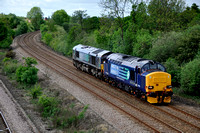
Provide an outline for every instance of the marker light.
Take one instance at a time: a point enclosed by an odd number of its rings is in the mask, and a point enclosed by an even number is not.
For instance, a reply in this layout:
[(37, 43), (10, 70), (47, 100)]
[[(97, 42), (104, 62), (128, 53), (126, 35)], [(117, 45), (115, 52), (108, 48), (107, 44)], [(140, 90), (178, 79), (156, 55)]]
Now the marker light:
[(148, 89), (153, 89), (155, 87), (153, 86), (148, 86)]

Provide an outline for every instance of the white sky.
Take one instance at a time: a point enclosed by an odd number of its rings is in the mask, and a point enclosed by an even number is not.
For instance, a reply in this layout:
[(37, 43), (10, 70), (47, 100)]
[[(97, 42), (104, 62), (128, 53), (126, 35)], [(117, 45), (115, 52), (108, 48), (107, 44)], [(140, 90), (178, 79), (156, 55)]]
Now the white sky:
[[(86, 14), (87, 13), (90, 16), (101, 16), (102, 11), (103, 11), (101, 7), (99, 7), (99, 4), (100, 0), (0, 0), (0, 13), (9, 14), (9, 13), (13, 13), (17, 15), (18, 16), (23, 16), (25, 17), (32, 7), (36, 6), (40, 7), (43, 13), (44, 13), (44, 17), (47, 17), (52, 15), (53, 13), (54, 12), (58, 10), (63, 9), (69, 14), (67, 15), (72, 15), (72, 13), (76, 10), (87, 10)], [(200, 0), (186, 0), (186, 5), (190, 6), (193, 4), (191, 3), (196, 3), (199, 7), (200, 5)]]

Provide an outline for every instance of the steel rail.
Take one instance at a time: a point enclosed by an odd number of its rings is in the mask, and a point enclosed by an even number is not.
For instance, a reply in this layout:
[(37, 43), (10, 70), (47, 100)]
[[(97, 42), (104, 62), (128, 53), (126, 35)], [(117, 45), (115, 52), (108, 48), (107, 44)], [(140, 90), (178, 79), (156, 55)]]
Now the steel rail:
[(1, 111), (0, 112), (0, 118), (1, 118), (3, 123), (6, 128), (1, 130), (0, 128), (0, 132), (4, 132), (7, 131), (8, 133), (12, 133), (5, 118)]
[[(23, 45), (22, 47), (26, 52), (34, 57), (44, 64), (45, 64), (49, 67), (53, 69), (55, 71), (62, 75), (69, 80), (81, 87), (93, 94), (103, 100), (110, 104), (116, 108), (117, 108), (121, 111), (127, 114), (141, 123), (152, 130), (156, 132), (161, 132), (156, 129), (143, 122), (143, 121), (137, 118), (123, 109), (117, 106), (101, 96), (93, 91), (92, 91), (83, 85), (79, 83), (75, 80), (70, 77), (66, 74), (65, 74), (62, 72), (57, 70), (50, 65), (45, 62), (45, 61), (41, 59), (39, 59), (44, 57), (41, 57), (40, 58), (36, 56), (32, 54), (29, 50), (31, 50), (33, 53), (32, 49), (31, 49), (28, 50), (23, 48)], [(51, 62), (51, 60), (46, 59), (44, 60), (49, 60), (47, 61)], [(20, 46), (22, 45), (20, 44), (19, 44)], [(56, 63), (55, 65), (57, 65)]]
[(168, 107), (173, 109), (174, 110), (175, 110), (184, 114), (190, 117), (192, 117), (192, 118), (200, 121), (200, 117), (198, 117), (194, 115), (179, 109), (173, 106), (169, 105)]
[[(175, 118), (188, 124), (195, 128), (200, 129), (199, 127), (191, 123), (189, 123), (189, 122), (182, 119), (176, 116), (171, 114), (166, 111), (159, 108), (151, 105), (152, 107), (158, 109), (163, 112)], [(114, 97), (119, 100), (122, 101), (130, 106), (132, 106), (132, 107), (134, 106), (128, 103), (123, 100), (120, 99), (114, 95), (109, 92), (108, 91), (102, 89), (94, 84), (92, 85), (99, 89), (105, 92), (106, 91), (107, 94), (108, 92), (110, 96), (111, 94), (113, 98)], [(185, 114), (192, 117), (198, 119), (199, 121), (199, 118), (187, 113), (183, 111), (179, 110), (171, 106), (169, 106), (175, 110), (176, 109), (176, 110)], [(148, 114), (149, 115), (148, 113), (143, 111), (140, 109), (136, 107), (133, 108), (137, 108), (137, 110), (144, 113), (144, 114)], [(48, 52), (51, 50), (45, 50), (47, 49), (43, 48), (45, 46), (41, 47), (39, 48), (41, 48), (45, 51), (49, 51)], [(52, 52), (51, 53), (55, 55), (53, 56), (61, 57), (56, 54)], [(70, 65), (64, 62), (61, 62), (64, 64), (69, 66)], [(156, 120), (161, 122), (159, 119), (155, 118), (153, 119), (157, 119)], [(89, 82), (87, 80), (83, 79), (85, 82)], [(70, 61), (72, 60), (66, 59), (64, 60), (69, 61)], [(45, 54), (49, 54), (47, 55), (52, 56), (48, 53)], [(76, 75), (77, 77), (81, 78), (81, 77)], [(92, 77), (94, 76), (89, 75)], [(64, 59), (64, 58), (65, 57), (61, 58)], [(164, 122), (163, 122), (163, 123), (167, 124)], [(60, 61), (62, 61), (61, 59)], [(92, 84), (91, 82), (90, 84)]]
[[(157, 118), (150, 115), (149, 113), (142, 110), (137, 107), (132, 105), (121, 99), (120, 99), (108, 91), (104, 89), (101, 88), (95, 84), (94, 84), (90, 82), (89, 82), (80, 76), (73, 73), (64, 67), (57, 65), (61, 63), (59, 62), (58, 62), (55, 64), (56, 63), (51, 61), (51, 60), (45, 58), (45, 57), (41, 57), (44, 58), (50, 62), (51, 62), (59, 67), (70, 73), (76, 77), (77, 77), (87, 83), (97, 88), (103, 92), (105, 92), (111, 96), (124, 103), (136, 110), (138, 110), (138, 111), (143, 113), (144, 114), (156, 120), (169, 128), (170, 128), (176, 131), (177, 132), (183, 132), (178, 129)], [(50, 54), (49, 53), (45, 53), (49, 56), (48, 57), (50, 56), (56, 60), (58, 59), (56, 58)], [(40, 51), (39, 53), (44, 52), (42, 51), (37, 47), (37, 48), (34, 48)], [(30, 48), (31, 51), (35, 53), (35, 52), (32, 48), (34, 47)], [(64, 63), (65, 65), (69, 65), (70, 64)], [(31, 44), (29, 43), (27, 43), (27, 46)]]

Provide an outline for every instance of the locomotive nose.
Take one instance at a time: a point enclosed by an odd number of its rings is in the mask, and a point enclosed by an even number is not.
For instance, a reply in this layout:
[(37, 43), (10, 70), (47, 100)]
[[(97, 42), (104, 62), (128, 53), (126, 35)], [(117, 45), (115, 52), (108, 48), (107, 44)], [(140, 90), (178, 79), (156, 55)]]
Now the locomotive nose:
[(172, 93), (171, 80), (171, 75), (165, 72), (153, 72), (147, 75), (146, 76), (146, 94), (148, 102), (153, 103), (159, 103), (163, 102), (170, 103), (171, 101), (171, 95), (167, 95)]

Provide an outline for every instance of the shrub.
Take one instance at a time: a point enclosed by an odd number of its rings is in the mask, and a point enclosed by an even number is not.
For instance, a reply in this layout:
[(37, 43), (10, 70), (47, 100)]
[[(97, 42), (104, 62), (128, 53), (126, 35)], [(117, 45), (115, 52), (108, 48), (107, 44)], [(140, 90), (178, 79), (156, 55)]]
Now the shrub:
[(180, 83), (180, 73), (181, 69), (179, 65), (178, 66), (178, 62), (174, 59), (170, 58), (165, 62), (165, 66), (166, 68), (168, 73), (171, 74), (172, 80), (172, 85), (174, 86), (178, 86)]
[(31, 65), (36, 65), (37, 63), (37, 62), (34, 58), (30, 57), (26, 57), (28, 58), (22, 58), (25, 59), (25, 65), (29, 67), (33, 66)]
[(179, 63), (181, 64), (183, 62), (187, 63), (188, 62), (194, 59), (195, 56), (198, 52), (200, 48), (200, 25), (195, 25), (197, 26), (194, 26), (190, 28), (189, 28), (184, 32), (182, 42), (178, 49), (178, 53), (176, 58)]
[(18, 67), (18, 64), (14, 62), (11, 61), (9, 62), (4, 63), (3, 68), (4, 73), (7, 75), (14, 73), (15, 73)]
[(12, 38), (8, 36), (7, 38), (1, 41), (0, 42), (0, 48), (5, 48), (3, 49), (8, 48), (10, 47), (8, 46), (10, 46), (12, 42)]
[(17, 60), (11, 60), (11, 58), (5, 57), (2, 62), (3, 64), (3, 69), (2, 69), (5, 74), (11, 76), (9, 75), (15, 73), (18, 67)]
[(38, 80), (37, 74), (38, 70), (37, 68), (33, 67), (19, 66), (16, 71), (16, 73), (17, 81), (18, 81), (27, 85), (30, 84), (35, 84)]
[(85, 112), (87, 111), (88, 107), (88, 105), (86, 105), (83, 109), (78, 115), (73, 111), (73, 107), (63, 111), (59, 114), (59, 117), (55, 116), (53, 119), (53, 122), (56, 127), (60, 127), (63, 128), (72, 126), (76, 127), (80, 121), (81, 120), (85, 117)]
[(37, 75), (38, 69), (34, 66), (31, 65), (36, 64), (37, 64), (37, 62), (34, 58), (28, 57), (23, 59), (25, 59), (25, 64), (23, 67), (22, 65), (17, 68), (16, 73), (17, 81), (23, 83), (27, 85), (30, 84), (34, 84), (36, 83), (38, 79)]
[(16, 55), (14, 51), (13, 53), (12, 49), (10, 52), (9, 50), (6, 54), (6, 57), (11, 58), (13, 59), (15, 56)]
[(183, 90), (185, 94), (194, 95), (199, 96), (200, 94), (200, 58), (196, 58), (198, 59), (195, 59), (184, 66), (181, 70), (181, 87)]
[(31, 90), (30, 92), (33, 99), (37, 99), (39, 95), (40, 96), (42, 93), (42, 87), (41, 89), (40, 85), (35, 85)]
[(25, 21), (21, 21), (19, 25), (18, 24), (17, 29), (15, 35), (17, 36), (21, 34), (27, 33), (28, 29), (28, 26), (26, 22)]
[(52, 35), (53, 34), (48, 33), (47, 32), (44, 36), (44, 37), (45, 42), (48, 46), (53, 38)]
[(58, 101), (53, 97), (49, 97), (45, 95), (43, 95), (39, 97), (38, 103), (40, 107), (41, 113), (42, 111), (42, 116), (46, 118), (46, 117), (55, 116), (55, 113), (56, 115), (59, 111), (58, 105)]

